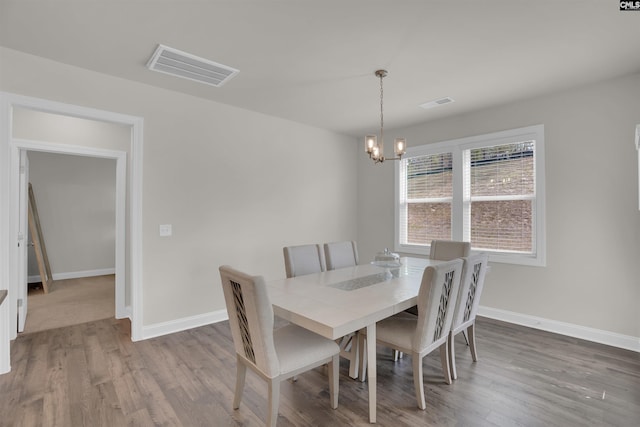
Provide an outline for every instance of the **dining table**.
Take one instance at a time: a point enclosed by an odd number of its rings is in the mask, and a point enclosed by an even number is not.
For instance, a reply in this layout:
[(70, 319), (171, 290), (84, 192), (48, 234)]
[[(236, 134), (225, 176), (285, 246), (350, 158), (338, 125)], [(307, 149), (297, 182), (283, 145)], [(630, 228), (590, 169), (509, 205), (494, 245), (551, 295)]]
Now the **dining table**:
[(323, 272), (270, 281), (266, 283), (275, 314), (282, 319), (334, 340), (365, 328), (367, 332), (366, 354), (368, 362), (367, 374), (369, 401), (369, 423), (376, 423), (376, 407), (377, 393), (376, 374), (376, 322), (403, 311), (417, 304), (417, 298), (424, 270), (427, 266), (442, 263), (442, 261), (413, 257), (401, 257), (398, 262), (375, 262)]

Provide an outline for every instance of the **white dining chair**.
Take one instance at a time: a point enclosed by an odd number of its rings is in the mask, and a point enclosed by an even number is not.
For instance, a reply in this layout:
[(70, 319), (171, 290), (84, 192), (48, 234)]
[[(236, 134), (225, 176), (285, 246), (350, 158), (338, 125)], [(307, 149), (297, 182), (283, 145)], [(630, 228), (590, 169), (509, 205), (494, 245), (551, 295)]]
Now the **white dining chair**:
[(338, 405), (339, 381), (339, 347), (334, 341), (292, 324), (273, 330), (274, 316), (264, 280), (261, 276), (251, 276), (227, 266), (221, 266), (219, 270), (237, 359), (237, 374), (233, 408), (238, 409), (241, 403), (247, 367), (268, 383), (268, 409), (267, 426), (276, 426), (278, 414), (280, 387), (282, 381), (324, 364), (328, 364), (329, 388), (330, 399), (332, 408), (336, 409)]
[(452, 379), (456, 379), (457, 375), (455, 359), (455, 337), (458, 333), (466, 331), (466, 339), (474, 362), (478, 361), (475, 331), (475, 322), (481, 294), (483, 289), (488, 263), (488, 255), (485, 253), (481, 253), (464, 258), (463, 270), (460, 288), (453, 317), (452, 325), (448, 340), (448, 353), (450, 357), (450, 370)]
[[(468, 242), (448, 240), (431, 240), (429, 259), (435, 260), (448, 261), (459, 258), (467, 257), (470, 252), (470, 243)], [(393, 360), (395, 361), (403, 357), (402, 353), (395, 349), (393, 351)], [(418, 308), (414, 306), (404, 311), (414, 315), (418, 315)]]
[[(413, 378), (417, 404), (420, 409), (426, 409), (423, 378), (423, 358), (436, 349), (440, 349), (440, 357), (446, 384), (451, 384), (447, 340), (451, 327), (456, 299), (458, 295), (463, 262), (460, 258), (433, 266), (428, 266), (424, 271), (418, 297), (418, 316), (402, 312), (378, 322), (376, 326), (376, 332), (377, 344), (397, 349), (411, 356), (413, 367)], [(364, 382), (366, 372), (366, 353), (363, 352), (361, 378)], [(360, 346), (364, 348), (366, 337), (366, 330), (360, 334)]]
[(306, 244), (308, 245), (288, 246), (283, 248), (285, 268), (287, 278), (326, 271), (326, 266), (323, 248), (318, 244)]
[[(358, 263), (358, 254), (356, 241), (342, 241), (340, 242), (324, 243), (324, 253), (326, 262), (327, 270), (333, 270), (341, 268), (356, 266)], [(360, 361), (357, 332), (345, 336), (337, 341), (341, 350), (341, 357), (349, 360), (349, 376), (354, 379), (358, 377), (359, 365)]]
[(354, 266), (358, 264), (358, 254), (356, 242), (352, 241), (343, 241), (339, 242), (324, 243), (324, 248), (327, 270), (333, 270), (346, 267)]
[[(444, 261), (448, 261), (459, 258), (467, 257), (470, 252), (470, 243), (468, 242), (448, 240), (431, 240), (429, 259)], [(417, 307), (414, 306), (406, 310), (409, 313), (417, 315)], [(397, 360), (399, 354), (394, 354), (394, 360)]]

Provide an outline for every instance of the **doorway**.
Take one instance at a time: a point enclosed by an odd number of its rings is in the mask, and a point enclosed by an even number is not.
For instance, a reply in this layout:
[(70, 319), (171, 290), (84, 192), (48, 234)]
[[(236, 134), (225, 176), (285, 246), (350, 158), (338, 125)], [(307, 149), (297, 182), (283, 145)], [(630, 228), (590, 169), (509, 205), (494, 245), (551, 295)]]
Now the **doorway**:
[(116, 303), (115, 318), (129, 317), (129, 311), (126, 307), (126, 266), (125, 262), (126, 236), (126, 152), (92, 148), (49, 142), (12, 138), (12, 177), (12, 187), (15, 188), (13, 202), (13, 214), (19, 216), (12, 222), (15, 233), (19, 238), (14, 252), (14, 272), (15, 282), (14, 295), (17, 309), (15, 326), (17, 331), (21, 331), (21, 327), (25, 324), (28, 308), (28, 285), (27, 262), (28, 245), (27, 238), (27, 220), (24, 214), (26, 205), (28, 178), (24, 176), (30, 169), (23, 164), (27, 152), (39, 152), (100, 158), (116, 160), (115, 187), (115, 298)]
[(116, 273), (115, 267), (116, 213), (116, 160), (111, 158), (82, 156), (36, 151), (27, 151), (25, 177), (31, 186), (40, 226), (53, 281), (50, 286), (44, 286), (41, 273), (46, 271), (42, 254), (36, 254), (31, 228), (27, 241), (27, 261), (28, 291), (26, 297), (27, 314), (24, 324), (18, 323), (18, 332), (30, 333), (114, 317), (116, 313), (115, 293)]
[[(118, 176), (124, 175), (126, 179), (117, 181), (118, 194), (125, 194), (129, 203), (117, 221), (126, 234), (118, 240), (117, 249), (116, 269), (121, 268), (124, 273), (115, 276), (125, 279), (126, 291), (121, 293), (124, 312), (116, 313), (116, 317), (129, 317), (131, 321), (131, 337), (133, 341), (143, 339), (142, 322), (142, 280), (141, 263), (142, 221), (141, 217), (143, 118), (18, 95), (0, 92), (0, 168), (3, 172), (0, 177), (0, 289), (7, 289), (10, 293), (0, 308), (0, 373), (8, 372), (10, 368), (9, 352), (10, 341), (17, 337), (18, 294), (26, 288), (19, 279), (20, 271), (19, 265), (20, 254), (16, 240), (25, 236), (19, 234), (19, 201), (20, 150), (30, 150), (115, 158), (117, 162)], [(13, 129), (13, 114), (16, 109), (48, 113), (63, 118), (79, 118), (91, 121), (116, 124), (127, 126), (129, 134), (128, 146), (124, 156), (115, 150), (31, 139), (16, 139)]]

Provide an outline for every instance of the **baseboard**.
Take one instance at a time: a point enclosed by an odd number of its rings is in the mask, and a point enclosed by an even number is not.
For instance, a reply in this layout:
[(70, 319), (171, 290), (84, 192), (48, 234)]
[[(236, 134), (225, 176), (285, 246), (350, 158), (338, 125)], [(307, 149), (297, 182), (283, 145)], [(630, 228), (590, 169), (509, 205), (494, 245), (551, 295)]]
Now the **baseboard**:
[[(625, 349), (640, 353), (640, 337), (634, 337), (582, 326), (518, 313), (484, 306), (479, 306), (478, 315), (485, 317), (568, 336)], [(182, 331), (223, 321), (228, 320), (228, 315), (226, 309), (217, 311), (142, 327), (142, 339), (147, 339)]]
[[(56, 273), (52, 273), (52, 280), (60, 280), (80, 278), (115, 274), (115, 268), (108, 268), (106, 269), (102, 269), (79, 271), (74, 272)], [(28, 276), (28, 283), (34, 283), (41, 282), (41, 278), (38, 274), (33, 276)]]
[(640, 352), (640, 337), (634, 337), (568, 323), (552, 320), (484, 306), (478, 307), (478, 315), (485, 317), (542, 330), (594, 342), (638, 352)]
[(205, 313), (200, 315), (192, 316), (171, 321), (159, 323), (142, 327), (142, 335), (141, 339), (147, 339), (178, 332), (223, 321), (228, 320), (228, 315), (226, 309), (213, 312)]

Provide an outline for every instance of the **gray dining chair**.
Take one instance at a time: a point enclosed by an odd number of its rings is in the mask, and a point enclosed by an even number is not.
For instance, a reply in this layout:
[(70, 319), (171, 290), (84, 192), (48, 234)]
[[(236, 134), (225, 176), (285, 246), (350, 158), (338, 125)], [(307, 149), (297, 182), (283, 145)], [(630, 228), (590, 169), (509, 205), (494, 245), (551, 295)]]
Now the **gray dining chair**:
[(285, 268), (287, 278), (326, 271), (326, 266), (323, 248), (318, 244), (306, 244), (308, 245), (288, 246), (283, 248)]
[(354, 266), (358, 264), (358, 254), (356, 242), (352, 241), (343, 241), (339, 242), (324, 243), (324, 248), (327, 270), (333, 270), (346, 267)]
[[(328, 271), (343, 268), (355, 266), (358, 264), (358, 254), (356, 241), (342, 241), (340, 242), (332, 242), (324, 244), (324, 254)], [(357, 332), (345, 336), (338, 340), (341, 351), (341, 357), (349, 360), (349, 376), (352, 378), (357, 378), (359, 369), (359, 359), (360, 361)]]
[(470, 243), (468, 242), (448, 240), (432, 240), (430, 247), (430, 251), (429, 258), (435, 260), (449, 261), (458, 258), (468, 257), (470, 253)]
[[(290, 278), (298, 276), (326, 271), (326, 266), (324, 256), (324, 252), (320, 244), (307, 244), (306, 245), (288, 246), (283, 248), (286, 277)], [(276, 328), (281, 327), (284, 321), (277, 317)], [(293, 382), (297, 380), (297, 377), (292, 377)]]
[(456, 379), (457, 375), (455, 359), (455, 335), (461, 332), (466, 332), (465, 338), (470, 349), (473, 361), (476, 362), (478, 359), (475, 332), (475, 324), (476, 316), (483, 287), (488, 264), (488, 255), (485, 253), (481, 253), (464, 258), (463, 270), (460, 288), (453, 317), (452, 325), (448, 340), (448, 353), (450, 357), (450, 370), (452, 379)]
[(273, 330), (274, 316), (264, 280), (261, 276), (252, 276), (236, 270), (228, 266), (221, 266), (219, 270), (236, 354), (237, 372), (233, 408), (238, 409), (241, 403), (247, 367), (268, 383), (268, 414), (266, 426), (275, 426), (277, 422), (281, 381), (328, 363), (329, 389), (331, 408), (336, 409), (338, 405), (339, 381), (339, 347), (335, 342), (293, 324), (289, 324), (278, 329)]
[[(447, 339), (450, 332), (456, 300), (458, 295), (463, 262), (460, 258), (445, 263), (426, 267), (418, 294), (418, 316), (403, 312), (382, 320), (376, 324), (376, 332), (377, 344), (396, 349), (410, 355), (412, 359), (414, 388), (418, 407), (424, 410), (426, 407), (423, 378), (423, 358), (436, 349), (440, 349), (440, 357), (446, 384), (451, 384)], [(366, 374), (366, 355), (363, 351), (361, 377), (363, 382)], [(360, 335), (360, 345), (364, 348), (366, 337), (366, 329)]]

